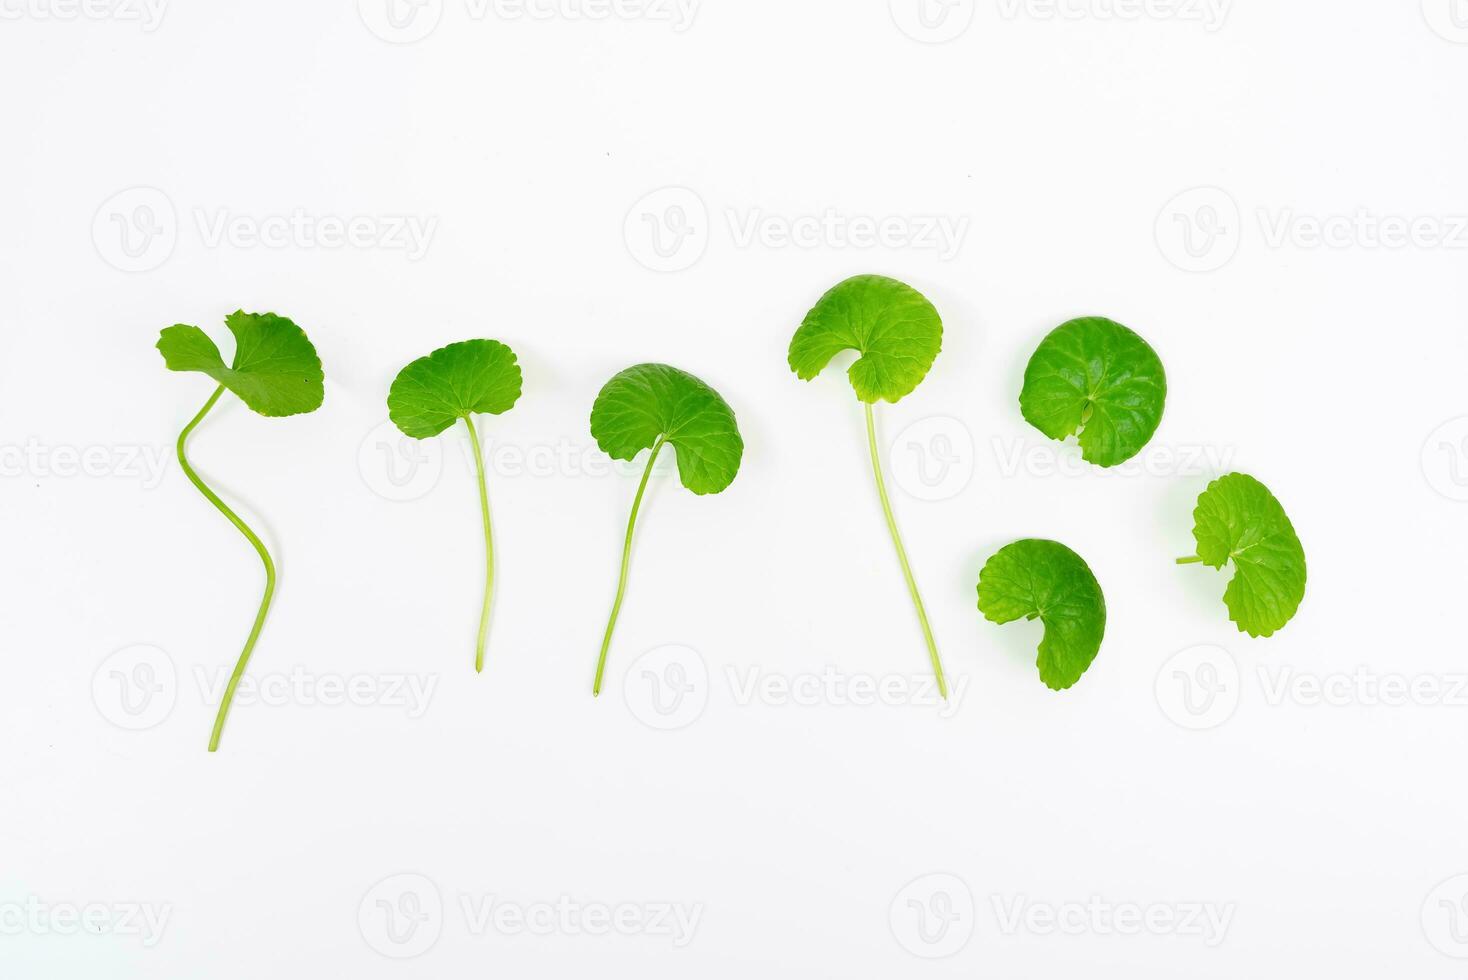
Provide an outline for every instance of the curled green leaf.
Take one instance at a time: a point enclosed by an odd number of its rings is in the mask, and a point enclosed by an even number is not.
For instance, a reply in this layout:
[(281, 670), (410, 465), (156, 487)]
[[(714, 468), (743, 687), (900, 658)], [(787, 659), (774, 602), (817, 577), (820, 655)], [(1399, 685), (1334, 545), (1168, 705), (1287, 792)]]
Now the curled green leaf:
[(894, 403), (914, 390), (926, 376), (942, 347), (942, 321), (935, 307), (916, 289), (895, 279), (874, 275), (861, 275), (846, 280), (831, 288), (807, 315), (790, 342), (788, 364), (801, 380), (812, 380), (842, 350), (856, 350), (861, 356), (848, 368), (848, 377), (860, 401), (870, 404), (882, 400)]
[(494, 582), (494, 548), (483, 453), (473, 417), (477, 414), (502, 414), (514, 406), (522, 392), (522, 374), (513, 350), (497, 340), (477, 339), (450, 344), (408, 364), (399, 373), (390, 387), (387, 401), (390, 419), (406, 435), (417, 440), (435, 437), (460, 420), (465, 421), (475, 458), (485, 545), (486, 574), (475, 655), (475, 670), (482, 673)]
[(978, 584), (978, 608), (988, 620), (1001, 625), (1023, 619), (1041, 619), (1046, 631), (1039, 646), (1037, 665), (1042, 682), (1055, 691), (1072, 688), (1090, 667), (1099, 652), (1105, 631), (1106, 608), (1102, 589), (1085, 561), (1068, 547), (1050, 540), (1024, 539), (1003, 547), (984, 564)]
[(226, 317), (226, 324), (236, 340), (233, 361), (227, 368), (215, 343), (197, 326), (179, 324), (164, 329), (157, 344), (169, 370), (204, 373), (238, 396), (250, 409), (264, 416), (277, 417), (313, 412), (324, 400), (323, 370), (316, 351), (304, 332), (290, 320), (271, 313), (252, 314), (238, 311)]
[(265, 574), (265, 587), (252, 627), (220, 702), (208, 746), (210, 753), (217, 750), (234, 696), (265, 623), (276, 587), (276, 570), (270, 553), (258, 535), (206, 484), (188, 461), (186, 449), (189, 437), (228, 389), (254, 411), (264, 416), (281, 417), (314, 411), (324, 401), (323, 372), (314, 347), (301, 329), (290, 320), (271, 313), (252, 314), (238, 311), (225, 320), (236, 341), (233, 363), (227, 368), (215, 343), (198, 327), (180, 324), (163, 329), (157, 346), (170, 370), (203, 373), (219, 383), (217, 388), (179, 435), (176, 450), (182, 471), (193, 485), (247, 539), (261, 560)]
[(1223, 599), (1240, 631), (1254, 637), (1269, 637), (1289, 622), (1304, 599), (1307, 577), (1304, 549), (1282, 505), (1262, 483), (1247, 474), (1230, 473), (1212, 482), (1199, 498), (1194, 513), (1197, 555), (1179, 560), (1179, 564), (1202, 563), (1220, 570), (1231, 560), (1236, 568)]
[(1121, 324), (1101, 316), (1070, 320), (1047, 335), (1032, 356), (1026, 368), (1020, 402), (1023, 418), (1050, 438), (1060, 441), (1078, 432), (1083, 459), (1101, 467), (1115, 467), (1138, 454), (1160, 426), (1166, 398), (1166, 376), (1159, 356), (1142, 337)]
[(894, 515), (881, 466), (873, 403), (883, 399), (894, 403), (911, 392), (922, 382), (941, 349), (942, 322), (935, 308), (921, 293), (900, 281), (876, 275), (863, 275), (845, 280), (827, 291), (805, 318), (792, 339), (788, 355), (789, 366), (803, 381), (816, 377), (837, 353), (850, 349), (861, 354), (848, 370), (848, 378), (863, 406), (874, 481), (897, 557), (924, 639), (940, 693), (946, 700), (948, 689), (936, 642)]
[(593, 405), (589, 427), (600, 448), (614, 459), (632, 461), (643, 449), (652, 449), (632, 505), (625, 536), (616, 594), (600, 651), (592, 692), (600, 693), (610, 644), (626, 590), (632, 543), (639, 509), (659, 453), (665, 444), (674, 445), (680, 479), (686, 488), (699, 495), (720, 493), (730, 485), (738, 472), (744, 447), (732, 409), (716, 391), (691, 374), (663, 364), (639, 364), (618, 373), (602, 388)]

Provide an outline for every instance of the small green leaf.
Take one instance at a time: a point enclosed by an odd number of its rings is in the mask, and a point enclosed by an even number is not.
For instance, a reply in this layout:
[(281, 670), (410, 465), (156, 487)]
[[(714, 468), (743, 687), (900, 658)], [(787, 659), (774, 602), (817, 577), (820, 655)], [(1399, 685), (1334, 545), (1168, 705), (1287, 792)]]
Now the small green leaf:
[(1069, 321), (1052, 331), (1040, 344), (1027, 365), (1019, 404), (1025, 419), (1051, 439), (1062, 440), (1078, 432), (1083, 459), (1104, 468), (1118, 465), (1140, 453), (1157, 429), (1163, 416), (1167, 382), (1160, 358), (1145, 340), (1125, 326), (1103, 317), (1087, 317)]
[(238, 396), (252, 410), (268, 417), (282, 417), (315, 411), (324, 400), (323, 371), (316, 350), (301, 328), (288, 319), (271, 313), (251, 314), (238, 311), (226, 318), (226, 324), (236, 340), (233, 364), (227, 368), (215, 343), (197, 326), (179, 324), (163, 329), (157, 345), (169, 370), (204, 373)]
[(638, 364), (619, 373), (602, 388), (593, 405), (590, 424), (599, 448), (615, 459), (630, 460), (662, 439), (675, 447), (681, 483), (689, 490), (700, 495), (721, 492), (730, 485), (738, 472), (744, 447), (732, 409), (717, 392), (691, 374), (663, 364)]
[(1180, 564), (1198, 561), (1220, 570), (1232, 559), (1236, 570), (1223, 596), (1232, 621), (1252, 637), (1268, 637), (1288, 623), (1304, 599), (1307, 576), (1304, 549), (1282, 505), (1260, 481), (1241, 473), (1230, 473), (1212, 482), (1196, 502), (1194, 536), (1198, 546), (1196, 558), (1180, 559)]
[(942, 322), (937, 310), (919, 291), (897, 280), (875, 275), (863, 275), (845, 280), (829, 290), (809, 312), (791, 341), (788, 357), (790, 367), (803, 381), (815, 378), (840, 351), (851, 349), (861, 354), (848, 370), (849, 379), (860, 400), (868, 404), (883, 400), (894, 403), (914, 390), (928, 373), (942, 347)]
[(514, 406), (522, 391), (522, 375), (514, 352), (505, 344), (490, 339), (476, 339), (448, 345), (410, 363), (398, 374), (389, 391), (388, 402), (390, 418), (404, 434), (412, 438), (425, 439), (438, 435), (459, 420), (474, 414), (501, 414)]
[(987, 619), (997, 624), (1039, 618), (1046, 627), (1036, 661), (1041, 679), (1052, 690), (1065, 690), (1075, 685), (1093, 662), (1102, 644), (1107, 611), (1101, 587), (1084, 560), (1068, 547), (1051, 540), (1026, 539), (1009, 544), (990, 558), (981, 571), (978, 587), (978, 607)]

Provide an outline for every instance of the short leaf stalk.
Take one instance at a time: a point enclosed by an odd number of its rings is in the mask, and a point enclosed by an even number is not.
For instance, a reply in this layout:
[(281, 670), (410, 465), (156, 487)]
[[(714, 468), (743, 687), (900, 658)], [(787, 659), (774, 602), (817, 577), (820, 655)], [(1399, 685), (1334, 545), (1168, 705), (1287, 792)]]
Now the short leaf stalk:
[(471, 439), (477, 469), (479, 497), (485, 540), (486, 574), (480, 621), (477, 637), (475, 660), (475, 673), (482, 673), (483, 669), (487, 631), (491, 608), (494, 571), (492, 532), (487, 490), (485, 468), (480, 442), (473, 419), (467, 415), (463, 417)]
[(634, 498), (626, 531), (618, 584), (613, 605), (601, 647), (593, 687), (593, 695), (598, 696), (602, 686), (606, 661), (616, 623), (625, 594), (630, 560), (630, 554), (636, 522), (642, 500), (660, 450), (667, 440), (665, 435), (659, 437), (652, 447), (647, 465)]
[(940, 693), (944, 699), (948, 699), (948, 689), (935, 641), (898, 529), (885, 485), (876, 436), (874, 414), (871, 403), (863, 402), (874, 477), (886, 520), (897, 554), (901, 568), (923, 632)]
[(223, 728), (236, 690), (261, 632), (273, 598), (276, 580), (276, 573), (273, 561), (264, 544), (248, 525), (224, 503), (202, 480), (191, 466), (186, 455), (186, 443), (189, 436), (218, 401), (226, 388), (219, 386), (196, 416), (183, 429), (177, 441), (177, 455), (182, 469), (189, 480), (247, 539), (261, 558), (266, 576), (264, 593), (250, 633), (222, 697), (207, 747), (210, 752), (217, 751)]
[(1188, 556), (1190, 557), (1177, 558), (1176, 564), (1181, 565), (1185, 565), (1197, 563), (1202, 563), (1203, 559), (1197, 556)]

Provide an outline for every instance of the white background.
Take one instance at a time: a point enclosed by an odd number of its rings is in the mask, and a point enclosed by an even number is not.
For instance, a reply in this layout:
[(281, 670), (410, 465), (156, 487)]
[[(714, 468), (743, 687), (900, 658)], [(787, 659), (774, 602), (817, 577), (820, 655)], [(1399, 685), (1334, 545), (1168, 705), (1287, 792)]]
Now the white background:
[[(1468, 10), (1449, 1), (1300, 3), (1095, 0), (934, 4), (925, 29), (914, 1), (706, 0), (688, 22), (631, 6), (594, 19), (585, 8), (430, 2), (392, 28), (381, 3), (170, 2), (158, 21), (129, 5), (1, 0), (0, 521), (4, 680), (0, 685), (0, 974), (8, 978), (383, 977), (1017, 977), (1460, 976), (1468, 946), (1464, 781), (1463, 605), (1468, 498), (1465, 174)], [(163, 325), (194, 322), (229, 346), (222, 317), (238, 307), (294, 317), (325, 361), (327, 401), (316, 415), (269, 421), (228, 398), (194, 436), (195, 463), (263, 531), (282, 569), (281, 589), (249, 676), (303, 684), (236, 705), (219, 754), (205, 754), (216, 674), (232, 666), (258, 600), (261, 569), (246, 543), (182, 478), (171, 442), (212, 389), (203, 377), (167, 373), (153, 345)], [(945, 316), (944, 352), (919, 390), (879, 413), (896, 506), (950, 674), (962, 693), (944, 710), (930, 703), (925, 652), (873, 494), (859, 406), (838, 366), (805, 385), (784, 364), (790, 334), (825, 287), (869, 270), (913, 282)], [(605, 693), (588, 692), (636, 473), (598, 468), (586, 416), (605, 379), (646, 359), (696, 372), (734, 405), (748, 446), (737, 482), (720, 497), (694, 498), (663, 473), (646, 503)], [(1024, 362), (1047, 330), (1078, 314), (1108, 314), (1144, 334), (1162, 355), (1171, 382), (1166, 418), (1144, 461), (1122, 476), (1092, 470), (1024, 424), (1016, 403)], [(389, 462), (384, 395), (398, 367), (444, 343), (481, 335), (512, 344), (526, 373), (514, 411), (484, 421), (501, 572), (486, 672), (471, 671), (482, 552), (462, 429)], [(1172, 562), (1192, 550), (1190, 508), (1210, 477), (1230, 468), (1256, 474), (1289, 510), (1309, 554), (1309, 594), (1295, 621), (1270, 641), (1243, 638), (1220, 603), (1226, 575)], [(1057, 538), (1083, 554), (1104, 586), (1110, 615), (1100, 659), (1072, 692), (1046, 691), (1033, 668), (1039, 624), (988, 625), (974, 608), (978, 568), (997, 547), (1024, 535)], [(652, 917), (661, 904), (698, 913), (692, 937), (651, 926), (598, 935), (565, 916), (514, 930), (546, 903)], [(781, 225), (824, 215), (891, 221), (885, 245), (829, 229), (793, 245)], [(778, 684), (829, 677), (893, 683), (894, 703), (856, 704), (842, 685), (784, 698)], [(904, 234), (937, 218), (964, 226), (956, 255)], [(356, 217), (362, 239), (336, 248), (306, 234)], [(98, 903), (96, 934), (68, 934), (64, 909)], [(405, 216), (433, 231), (416, 251), (388, 232)], [(389, 689), (410, 675), (433, 689), (418, 711)], [(312, 694), (323, 680), (369, 692), (339, 705)], [(1419, 685), (1404, 705), (1376, 696), (1383, 677)], [(161, 933), (132, 929), (129, 905), (166, 917)], [(249, 236), (295, 214), (299, 229), (266, 244)], [(683, 670), (685, 702), (652, 688)], [(1199, 909), (1228, 917), (1221, 934), (1190, 918)], [(386, 924), (418, 900), (417, 931)]]

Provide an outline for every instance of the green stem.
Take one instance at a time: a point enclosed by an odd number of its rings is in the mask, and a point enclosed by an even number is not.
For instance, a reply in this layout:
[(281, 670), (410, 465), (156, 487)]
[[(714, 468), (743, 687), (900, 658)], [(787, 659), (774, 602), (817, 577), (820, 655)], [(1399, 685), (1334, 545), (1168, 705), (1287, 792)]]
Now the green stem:
[(948, 697), (948, 689), (934, 638), (895, 520), (886, 488), (882, 470), (875, 431), (874, 413), (870, 403), (864, 403), (867, 431), (874, 477), (886, 520), (897, 554), (902, 571), (923, 631), (940, 692), (946, 701)]
[(221, 397), (226, 388), (219, 386), (198, 413), (181, 432), (177, 442), (177, 455), (182, 469), (189, 480), (248, 540), (261, 558), (267, 576), (264, 593), (250, 633), (223, 695), (212, 730), (208, 746), (210, 752), (217, 751), (222, 731), (236, 690), (264, 624), (272, 600), (276, 582), (276, 572), (271, 556), (260, 539), (201, 479), (189, 463), (185, 453), (187, 439)]
[(1197, 556), (1191, 556), (1184, 558), (1178, 558), (1175, 562), (1179, 565), (1184, 565), (1197, 563), (1201, 563), (1203, 559)]
[(485, 470), (481, 447), (475, 426), (470, 416), (465, 416), (464, 421), (468, 429), (473, 448), (477, 468), (479, 496), (485, 539), (486, 578), (476, 647), (475, 672), (482, 672), (483, 668), (487, 629), (490, 615), (494, 568), (491, 522), (487, 491)]
[(601, 647), (593, 688), (593, 696), (599, 695), (602, 684), (607, 656), (616, 622), (625, 594), (634, 529), (641, 503), (658, 455), (666, 439), (661, 435), (653, 446), (647, 465), (634, 499), (627, 527), (621, 563), (619, 581), (614, 602)]

